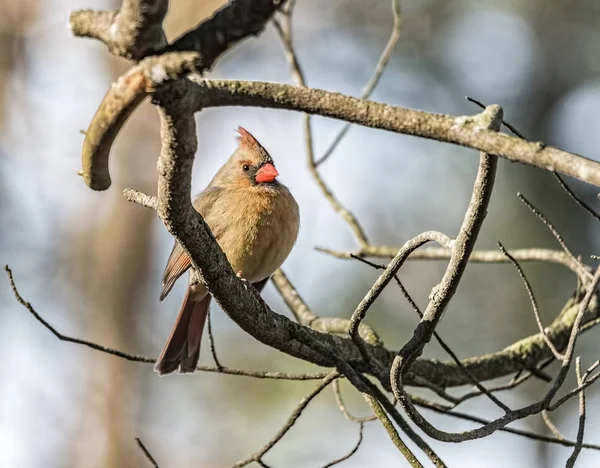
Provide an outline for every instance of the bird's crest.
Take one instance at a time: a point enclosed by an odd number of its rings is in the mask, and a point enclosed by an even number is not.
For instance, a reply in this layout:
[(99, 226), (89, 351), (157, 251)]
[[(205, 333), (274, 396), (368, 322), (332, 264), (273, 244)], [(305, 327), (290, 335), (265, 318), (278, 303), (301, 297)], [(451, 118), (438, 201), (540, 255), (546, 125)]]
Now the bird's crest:
[(249, 148), (260, 148), (261, 146), (254, 136), (244, 128), (238, 125), (237, 132), (238, 134), (237, 139), (240, 145)]

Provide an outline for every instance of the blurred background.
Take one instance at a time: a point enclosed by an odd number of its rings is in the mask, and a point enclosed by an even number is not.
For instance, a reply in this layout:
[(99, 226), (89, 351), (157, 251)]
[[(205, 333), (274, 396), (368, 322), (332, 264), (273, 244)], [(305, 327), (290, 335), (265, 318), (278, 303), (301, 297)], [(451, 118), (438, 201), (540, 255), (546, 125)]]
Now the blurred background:
[[(161, 274), (173, 242), (152, 211), (126, 202), (120, 192), (127, 186), (155, 194), (159, 122), (154, 108), (147, 102), (132, 116), (118, 139), (111, 158), (113, 185), (107, 192), (92, 192), (78, 176), (82, 135), (110, 83), (127, 69), (128, 62), (111, 57), (100, 42), (73, 38), (67, 26), (69, 12), (77, 8), (115, 9), (119, 2), (104, 0), (5, 0), (0, 3), (0, 262), (11, 266), (22, 295), (59, 331), (131, 353), (157, 356), (168, 334), (185, 291), (182, 280), (162, 305), (158, 300)], [(258, 449), (273, 435), (314, 382), (269, 381), (207, 373), (158, 378), (150, 365), (132, 363), (56, 339), (16, 303), (5, 277), (0, 284), (0, 467), (148, 467), (133, 438), (140, 436), (162, 467), (227, 467)], [(464, 100), (465, 95), (504, 106), (505, 118), (528, 137), (600, 160), (600, 5), (596, 0), (410, 1), (403, 1), (403, 34), (373, 100), (453, 115), (477, 113), (478, 109)], [(435, 229), (454, 236), (460, 224), (476, 172), (477, 154), (472, 150), (354, 126), (331, 158), (321, 166), (322, 175), (343, 204), (359, 217), (372, 243), (398, 246), (421, 231)], [(268, 148), (301, 207), (302, 225), (298, 242), (283, 269), (318, 315), (348, 317), (379, 274), (363, 264), (330, 258), (314, 250), (315, 245), (348, 251), (356, 248), (349, 229), (331, 209), (306, 169), (300, 114), (263, 109), (223, 108), (197, 113), (199, 146), (194, 173), (194, 189), (198, 193), (235, 148), (234, 129), (242, 124)], [(298, 0), (293, 26), (298, 53), (310, 86), (357, 95), (371, 74), (392, 27), (391, 1)], [(494, 196), (477, 248), (495, 248), (498, 239), (509, 248), (558, 247), (552, 236), (515, 196), (520, 190), (554, 222), (570, 247), (585, 258), (598, 251), (598, 227), (572, 202), (548, 173), (501, 160)], [(530, 305), (517, 273), (508, 265), (471, 265), (438, 330), (461, 358), (496, 351), (537, 330)], [(347, 453), (357, 440), (359, 427), (341, 417), (329, 389), (315, 400), (284, 440), (264, 458), (270, 466), (317, 467)], [(485, 439), (456, 445), (432, 444), (449, 466), (562, 467), (572, 450), (499, 433)], [(246, 41), (222, 58), (208, 77), (291, 82), (288, 67), (272, 24), (260, 38)], [(254, 370), (308, 371), (313, 367), (268, 349), (242, 332), (214, 305), (213, 320), (217, 350), (223, 365)], [(523, 266), (535, 290), (545, 324), (553, 319), (576, 286), (575, 277), (559, 265), (529, 264)], [(398, 291), (390, 286), (367, 317), (391, 349), (407, 341), (417, 319)], [(344, 466), (403, 466), (403, 461), (378, 422), (366, 425), (364, 445)], [(224, 1), (173, 0), (165, 28), (171, 40), (209, 15)], [(421, 306), (445, 269), (443, 263), (410, 263), (400, 275)], [(596, 388), (589, 389), (586, 442), (600, 443), (600, 400)], [(313, 123), (317, 156), (323, 153), (342, 123), (317, 117)], [(546, 386), (533, 382), (501, 397), (512, 408), (532, 401)], [(574, 440), (578, 414), (575, 400), (553, 415), (555, 424)], [(598, 330), (591, 331), (577, 343), (585, 368), (599, 357)], [(434, 424), (452, 432), (475, 427), (469, 423), (425, 413)], [(490, 418), (499, 415), (484, 399), (466, 404), (463, 410)], [(365, 415), (368, 409), (347, 384), (341, 387), (354, 413)], [(597, 189), (571, 181), (572, 188), (597, 207)], [(289, 314), (271, 284), (263, 294), (275, 311)], [(539, 416), (519, 422), (514, 426), (548, 434)], [(584, 450), (577, 466), (598, 466), (598, 453)], [(447, 358), (434, 342), (424, 351), (427, 357)], [(200, 362), (212, 364), (208, 346), (204, 346)]]

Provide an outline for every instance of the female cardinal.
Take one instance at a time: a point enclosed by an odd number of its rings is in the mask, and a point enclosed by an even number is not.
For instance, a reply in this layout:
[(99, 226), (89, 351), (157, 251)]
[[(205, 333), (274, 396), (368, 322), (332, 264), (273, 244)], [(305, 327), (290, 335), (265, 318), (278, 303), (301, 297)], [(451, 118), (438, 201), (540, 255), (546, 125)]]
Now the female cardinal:
[[(194, 208), (202, 215), (235, 271), (260, 291), (273, 273), (286, 259), (296, 240), (299, 228), (299, 211), (297, 203), (287, 188), (276, 180), (278, 173), (269, 154), (249, 132), (238, 126), (238, 148), (216, 174), (205, 190), (193, 200)], [(174, 372), (189, 373), (196, 369), (199, 357), (201, 340), (211, 297), (203, 284), (190, 282), (177, 319), (165, 346), (155, 366), (155, 371), (162, 375)], [(176, 241), (163, 274), (161, 301), (167, 296), (176, 281), (191, 265), (189, 258), (180, 245)]]

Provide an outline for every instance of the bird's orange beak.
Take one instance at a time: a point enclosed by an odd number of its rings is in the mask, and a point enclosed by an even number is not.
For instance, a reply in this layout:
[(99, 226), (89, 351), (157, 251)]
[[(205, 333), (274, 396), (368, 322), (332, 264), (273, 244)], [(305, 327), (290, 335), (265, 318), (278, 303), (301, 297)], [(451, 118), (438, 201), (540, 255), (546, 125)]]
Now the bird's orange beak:
[(273, 182), (279, 174), (275, 167), (272, 164), (268, 163), (263, 166), (257, 171), (255, 179), (257, 183)]

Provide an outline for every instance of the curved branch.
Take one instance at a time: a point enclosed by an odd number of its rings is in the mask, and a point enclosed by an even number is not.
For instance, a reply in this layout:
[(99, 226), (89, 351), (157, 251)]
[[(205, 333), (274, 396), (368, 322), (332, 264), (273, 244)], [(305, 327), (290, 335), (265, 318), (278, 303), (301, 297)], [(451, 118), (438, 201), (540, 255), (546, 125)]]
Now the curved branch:
[[(554, 172), (559, 172), (600, 187), (600, 164), (582, 156), (538, 143), (530, 142), (486, 129), (479, 124), (476, 117), (457, 117), (414, 110), (356, 98), (322, 90), (275, 83), (220, 80), (199, 80), (195, 82), (187, 80), (185, 100), (191, 110), (196, 111), (210, 107), (233, 106), (247, 106), (294, 110), (338, 119), (368, 127), (386, 130), (454, 144), (478, 150), (489, 154)], [(151, 57), (142, 61), (134, 73), (142, 73), (150, 82), (145, 90), (140, 88), (139, 93), (149, 92), (152, 87), (201, 70), (202, 60), (198, 53), (171, 53), (156, 57)], [(112, 122), (100, 119), (91, 122), (88, 132), (102, 133), (100, 148), (106, 148), (106, 152), (98, 155), (97, 159), (108, 159), (108, 149), (126, 118), (119, 118), (120, 114), (128, 112), (128, 108), (119, 108), (109, 91), (100, 108), (113, 106), (116, 116)], [(83, 158), (92, 158), (91, 154), (84, 154)], [(102, 128), (101, 132), (97, 131), (94, 127)]]
[[(293, 286), (283, 271), (279, 269), (272, 275), (272, 280), (276, 288), (292, 312), (299, 323), (306, 325), (315, 330), (323, 332), (344, 335), (348, 335), (350, 320), (336, 317), (319, 317), (313, 313)], [(368, 343), (377, 346), (382, 346), (378, 335), (370, 326), (361, 323), (358, 330), (361, 337)]]
[(283, 425), (275, 435), (260, 449), (249, 457), (234, 464), (232, 468), (241, 468), (253, 462), (258, 461), (276, 444), (279, 442), (292, 427), (312, 400), (330, 384), (341, 375), (336, 371), (332, 371), (310, 392), (303, 398)]
[[(472, 196), (466, 211), (460, 230), (452, 248), (452, 253), (442, 280), (432, 293), (430, 300), (424, 312), (421, 320), (415, 329), (412, 337), (402, 348), (394, 359), (390, 371), (390, 379), (393, 392), (403, 410), (421, 427), (422, 417), (413, 404), (410, 397), (403, 387), (403, 381), (404, 375), (413, 362), (422, 354), (424, 348), (431, 339), (440, 320), (446, 308), (456, 291), (467, 265), (485, 217), (493, 189), (497, 164), (497, 157), (481, 152), (478, 173), (474, 184)], [(501, 108), (497, 106), (488, 106), (484, 112), (485, 121), (484, 125), (493, 131), (498, 131), (501, 125), (503, 113)]]
[(82, 10), (76, 11), (71, 14), (69, 24), (74, 35), (80, 37), (87, 37), (99, 40), (106, 45), (111, 53), (118, 56), (137, 61), (148, 55), (165, 47), (167, 42), (162, 26), (163, 21), (167, 13), (169, 4), (169, 0), (123, 0), (121, 9), (113, 11), (104, 11)]
[(600, 187), (600, 163), (576, 154), (535, 142), (530, 142), (484, 128), (476, 118), (465, 116), (456, 117), (447, 115), (430, 113), (361, 99), (323, 90), (273, 83), (226, 80), (201, 80), (190, 86), (190, 97), (196, 110), (208, 107), (231, 106), (247, 106), (294, 110), (342, 120), (360, 125), (454, 144), (478, 150), (485, 153), (551, 171), (559, 172)]
[[(553, 357), (540, 333), (526, 337), (500, 351), (462, 360), (464, 367), (478, 380), (482, 382), (509, 375), (524, 370), (532, 370), (539, 364)], [(274, 329), (279, 329), (282, 335), (289, 328), (295, 328), (290, 332), (297, 336), (305, 332), (343, 354), (358, 371), (370, 373), (378, 378), (385, 388), (389, 390), (389, 373), (385, 371), (377, 372), (365, 366), (361, 355), (349, 339), (325, 334), (312, 335), (313, 331), (300, 330), (295, 327), (301, 327), (285, 317), (270, 311), (273, 315), (263, 323)], [(424, 359), (419, 359), (411, 366), (410, 373), (405, 376), (405, 385), (420, 386), (419, 377), (442, 388), (454, 387), (471, 384), (471, 380), (467, 377), (462, 369), (453, 362)], [(576, 292), (567, 302), (556, 318), (546, 329), (546, 333), (557, 349), (562, 352), (566, 349), (571, 329), (575, 321), (582, 299), (580, 294)], [(586, 331), (600, 324), (600, 308), (597, 297), (593, 297), (583, 318), (581, 332)], [(381, 346), (367, 345), (370, 353), (384, 366), (390, 366), (396, 353)], [(129, 189), (125, 191), (127, 199), (155, 209), (158, 202), (156, 198)], [(292, 355), (317, 365), (330, 365), (331, 363), (324, 364), (324, 359), (318, 354), (305, 350)], [(251, 323), (246, 324), (248, 317), (240, 322), (232, 316), (233, 320), (251, 335), (256, 336)], [(272, 338), (273, 344), (267, 344), (283, 352), (288, 352)], [(448, 249), (430, 249), (436, 251), (444, 252)], [(246, 304), (240, 296), (238, 304)], [(286, 334), (284, 340), (291, 335)], [(418, 249), (415, 254), (422, 252)]]
[[(82, 171), (85, 183), (94, 190), (106, 190), (112, 185), (108, 167), (109, 153), (115, 138), (130, 115), (147, 96), (166, 81), (175, 81), (190, 73), (202, 73), (211, 67), (223, 53), (247, 37), (259, 34), (277, 9), (286, 1), (262, 0), (240, 0), (229, 3), (197, 27), (166, 47), (166, 40), (150, 42), (155, 48), (160, 45), (162, 56), (149, 57), (120, 77), (104, 97), (86, 132), (82, 153)], [(127, 56), (143, 37), (138, 38), (135, 27), (158, 24), (162, 33), (162, 17), (158, 22), (158, 15), (147, 15), (156, 22), (144, 20), (146, 11), (153, 12), (151, 5), (165, 4), (165, 15), (168, 0), (127, 0), (120, 13), (110, 12), (75, 12), (70, 20), (76, 35), (88, 35), (103, 40), (116, 55)], [(118, 40), (111, 35), (119, 33), (130, 34), (129, 43), (119, 36)], [(131, 21), (138, 17), (143, 18), (137, 23)], [(175, 88), (171, 82), (171, 90), (177, 95)], [(148, 55), (146, 50), (137, 54)], [(92, 25), (87, 30), (83, 25)], [(93, 20), (100, 21), (96, 26)]]
[[(585, 267), (585, 275), (579, 263), (572, 260), (572, 258), (563, 251), (554, 249), (540, 248), (530, 248), (528, 249), (519, 249), (509, 250), (508, 253), (515, 259), (519, 261), (536, 261), (554, 263), (562, 265), (568, 268), (581, 278), (588, 278), (589, 268)], [(360, 257), (394, 258), (399, 248), (388, 246), (368, 245), (361, 249), (355, 253), (332, 250), (318, 247), (317, 250), (323, 252), (340, 259), (351, 259), (353, 255)], [(469, 261), (473, 263), (509, 263), (508, 258), (501, 252), (497, 250), (476, 250), (471, 253)], [(451, 253), (451, 249), (441, 248), (428, 248), (415, 251), (411, 254), (408, 260), (446, 260), (450, 259)]]
[[(368, 99), (381, 79), (382, 75), (388, 64), (392, 56), (401, 35), (402, 27), (402, 14), (399, 0), (392, 0), (393, 25), (391, 34), (379, 58), (374, 71), (370, 78), (363, 88), (360, 97), (363, 99)], [(330, 144), (320, 158), (315, 163), (316, 168), (331, 156), (351, 127), (351, 123), (345, 123), (332, 140)]]

